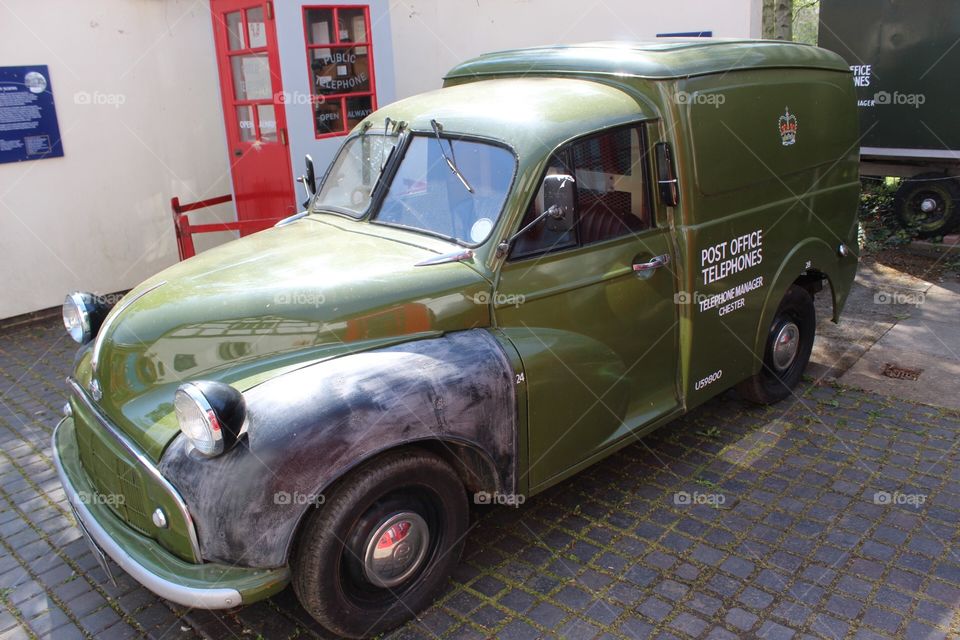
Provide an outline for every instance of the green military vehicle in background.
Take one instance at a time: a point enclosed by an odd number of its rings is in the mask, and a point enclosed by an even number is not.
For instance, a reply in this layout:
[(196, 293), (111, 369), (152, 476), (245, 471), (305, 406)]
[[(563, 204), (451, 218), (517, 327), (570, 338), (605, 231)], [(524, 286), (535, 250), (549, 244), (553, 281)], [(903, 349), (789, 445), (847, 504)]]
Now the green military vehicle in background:
[[(491, 53), (451, 69), (442, 89), (396, 102), (371, 114), (350, 134), (304, 211), (273, 228), (188, 259), (143, 282), (110, 311), (91, 293), (71, 293), (64, 305), (64, 325), (80, 344), (65, 414), (54, 435), (55, 460), (66, 492), (93, 547), (160, 596), (191, 607), (228, 608), (262, 599), (291, 583), (306, 610), (331, 631), (355, 638), (375, 634), (407, 620), (439, 594), (462, 552), (470, 502), (516, 505), (733, 386), (753, 402), (772, 403), (789, 396), (808, 362), (815, 333), (814, 295), (823, 289), (837, 321), (854, 279), (858, 174), (856, 99), (848, 65), (837, 55), (816, 47), (762, 41), (685, 41), (648, 44), (603, 43)], [(303, 182), (313, 191), (312, 167)]]
[(819, 44), (846, 59), (853, 73), (859, 107), (861, 134), (861, 173), (876, 178), (888, 176), (903, 178), (893, 203), (895, 212), (902, 224), (922, 237), (941, 236), (957, 229), (960, 219), (960, 123), (955, 113), (960, 98), (956, 77), (960, 62), (960, 4), (953, 0), (822, 0), (820, 12)]

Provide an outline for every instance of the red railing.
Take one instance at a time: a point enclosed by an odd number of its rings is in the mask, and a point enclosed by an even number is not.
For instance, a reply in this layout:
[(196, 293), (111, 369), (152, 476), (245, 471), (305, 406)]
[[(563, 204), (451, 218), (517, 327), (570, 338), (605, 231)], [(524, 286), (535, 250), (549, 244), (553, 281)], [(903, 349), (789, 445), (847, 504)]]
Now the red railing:
[(180, 261), (194, 256), (196, 252), (192, 235), (196, 233), (202, 233), (232, 231), (239, 231), (241, 235), (261, 230), (275, 223), (279, 218), (222, 222), (192, 225), (187, 214), (192, 211), (226, 203), (232, 201), (232, 196), (229, 194), (192, 203), (181, 204), (178, 197), (172, 197), (171, 202)]

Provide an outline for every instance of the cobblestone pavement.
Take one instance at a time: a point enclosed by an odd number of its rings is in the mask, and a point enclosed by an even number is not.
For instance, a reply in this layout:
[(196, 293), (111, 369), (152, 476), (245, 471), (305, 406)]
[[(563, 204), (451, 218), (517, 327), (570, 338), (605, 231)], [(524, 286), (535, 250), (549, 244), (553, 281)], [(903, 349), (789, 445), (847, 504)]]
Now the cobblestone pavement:
[[(461, 564), (445, 595), (418, 620), (390, 635), (395, 638), (569, 637), (666, 638), (960, 638), (960, 557), (956, 554), (960, 516), (960, 460), (955, 445), (960, 415), (836, 386), (809, 386), (797, 400), (765, 409), (744, 405), (731, 392), (518, 508), (493, 507), (478, 514)], [(272, 600), (231, 612), (176, 612), (117, 570), (120, 586), (108, 585), (75, 527), (50, 461), (49, 438), (64, 401), (63, 379), (74, 349), (56, 321), (45, 321), (0, 332), (0, 640), (27, 637), (289, 638), (323, 636), (287, 590)]]

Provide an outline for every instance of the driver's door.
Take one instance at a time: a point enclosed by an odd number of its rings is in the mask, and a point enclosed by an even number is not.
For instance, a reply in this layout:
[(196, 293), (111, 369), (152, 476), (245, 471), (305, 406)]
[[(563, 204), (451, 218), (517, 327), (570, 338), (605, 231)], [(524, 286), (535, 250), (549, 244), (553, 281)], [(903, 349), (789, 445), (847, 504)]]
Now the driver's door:
[[(656, 224), (649, 187), (646, 142), (642, 125), (614, 129), (576, 141), (556, 154), (546, 173), (572, 174), (576, 181), (576, 226), (573, 230), (553, 229), (547, 224), (539, 225), (515, 240), (510, 254), (502, 268), (494, 304), (497, 323), (516, 346), (524, 363), (523, 383), (527, 391), (529, 482), (531, 488), (554, 481), (595, 458), (629, 434), (677, 408), (677, 344), (678, 332), (673, 254), (668, 228)], [(532, 200), (519, 229), (543, 211), (543, 192)], [(634, 264), (649, 267), (635, 272)]]

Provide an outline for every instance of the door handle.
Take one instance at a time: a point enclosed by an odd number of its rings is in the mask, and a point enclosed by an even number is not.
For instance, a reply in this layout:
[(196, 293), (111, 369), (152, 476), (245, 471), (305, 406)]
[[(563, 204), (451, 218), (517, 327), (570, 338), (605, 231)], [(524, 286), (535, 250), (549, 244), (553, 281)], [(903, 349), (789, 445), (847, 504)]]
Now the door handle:
[(632, 267), (634, 272), (639, 274), (657, 269), (667, 265), (670, 263), (670, 256), (667, 254), (652, 257), (648, 262), (639, 263), (635, 262)]
[(239, 157), (243, 155), (243, 151), (240, 149), (235, 149), (233, 153), (234, 153), (235, 156)]

